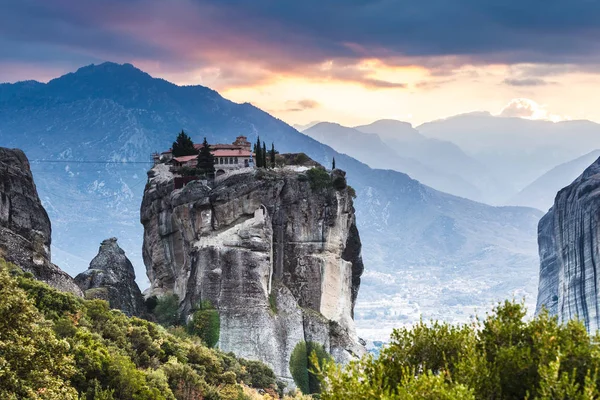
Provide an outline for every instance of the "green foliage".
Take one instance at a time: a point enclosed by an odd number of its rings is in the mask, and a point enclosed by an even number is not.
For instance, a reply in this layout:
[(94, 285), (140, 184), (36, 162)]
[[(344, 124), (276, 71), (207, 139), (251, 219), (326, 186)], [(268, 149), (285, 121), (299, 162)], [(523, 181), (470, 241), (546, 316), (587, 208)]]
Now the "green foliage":
[(352, 186), (348, 185), (347, 184), (347, 188), (348, 194), (353, 198), (351, 199), (356, 199), (357, 195), (355, 190)]
[(273, 289), (269, 295), (269, 305), (271, 310), (275, 315), (278, 312), (276, 298), (276, 294), (274, 290)]
[(597, 337), (590, 339), (583, 325), (575, 320), (562, 325), (545, 312), (526, 323), (524, 306), (511, 302), (499, 304), (484, 320), (470, 325), (454, 326), (443, 323), (426, 324), (422, 322), (411, 328), (395, 330), (391, 337), (391, 344), (383, 350), (378, 358), (367, 357), (344, 368), (329, 363), (318, 372), (325, 385), (321, 398), (325, 400), (381, 398), (390, 399), (482, 399), (506, 400), (519, 399), (598, 399), (600, 352)]
[(240, 378), (248, 385), (255, 388), (277, 388), (277, 383), (275, 374), (270, 368), (261, 362), (243, 359), (238, 360), (243, 368), (240, 374)]
[(192, 139), (182, 130), (178, 135), (175, 142), (173, 142), (172, 147), (172, 153), (173, 157), (176, 157), (199, 154), (194, 147)]
[(207, 141), (205, 136), (203, 143), (203, 147), (200, 149), (198, 158), (197, 167), (198, 173), (207, 175), (208, 177), (214, 176), (215, 169), (214, 164), (214, 156), (212, 155), (210, 146)]
[(209, 301), (202, 301), (194, 312), (191, 320), (187, 325), (189, 333), (196, 335), (201, 338), (208, 347), (214, 347), (218, 342), (220, 334), (220, 318), (218, 310), (215, 309)]
[[(68, 382), (75, 372), (73, 359), (69, 352), (69, 344), (64, 340), (59, 339), (54, 335), (49, 322), (44, 319), (24, 290), (17, 287), (15, 280), (8, 274), (8, 265), (0, 259), (0, 399), (77, 399), (77, 392)], [(49, 299), (43, 303), (47, 306), (54, 303)], [(39, 289), (36, 294), (41, 295)]]
[(302, 153), (298, 153), (295, 158), (294, 164), (298, 165), (302, 165), (309, 161), (310, 161), (310, 159), (305, 153), (301, 152)]
[(315, 394), (320, 393), (320, 384), (318, 376), (313, 372), (320, 369), (321, 367), (331, 361), (331, 356), (327, 353), (322, 345), (318, 343), (310, 341), (307, 342), (303, 341), (298, 343), (292, 352), (289, 363), (290, 372), (298, 388), (305, 394)]
[(255, 164), (257, 168), (259, 168), (264, 167), (263, 163), (262, 148), (260, 137), (258, 137), (257, 140), (256, 144), (254, 145), (255, 159)]
[(32, 278), (0, 260), (0, 399), (39, 399), (60, 400), (64, 399), (109, 400), (208, 399), (238, 399), (242, 389), (238, 382), (244, 374), (253, 376), (249, 380), (270, 390), (274, 373), (261, 363), (248, 368), (233, 356), (210, 349), (201, 344), (200, 340), (192, 336), (174, 336), (161, 326), (145, 320), (127, 317), (119, 311), (110, 309), (107, 302), (102, 300), (84, 300), (70, 294), (60, 292)]
[(330, 169), (335, 170), (336, 168), (336, 166), (335, 157), (333, 157), (332, 162), (332, 168)]
[(330, 176), (328, 172), (321, 168), (312, 168), (305, 172), (309, 180), (312, 189), (317, 190), (332, 187), (332, 181)]
[(272, 145), (269, 155), (270, 153), (270, 166), (271, 168), (275, 168), (276, 164), (276, 153), (277, 153), (274, 147), (274, 143), (272, 143)]
[(261, 166), (265, 168), (267, 167), (267, 154), (266, 145), (264, 141), (262, 144), (261, 156), (262, 158), (261, 162)]
[(157, 299), (154, 309), (153, 313), (158, 323), (166, 327), (178, 325), (180, 323), (179, 304), (179, 299), (177, 295), (173, 294), (169, 295), (165, 295)]

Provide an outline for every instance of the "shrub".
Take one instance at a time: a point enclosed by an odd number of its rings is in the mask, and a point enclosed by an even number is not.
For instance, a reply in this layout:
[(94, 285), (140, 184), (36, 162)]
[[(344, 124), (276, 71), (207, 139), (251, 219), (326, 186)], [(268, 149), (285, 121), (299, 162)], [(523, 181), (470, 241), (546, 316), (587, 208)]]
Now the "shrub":
[[(234, 356), (224, 354), (201, 345), (201, 340), (194, 336), (174, 336), (161, 326), (142, 319), (128, 317), (118, 310), (111, 310), (106, 301), (80, 299), (73, 295), (56, 290), (0, 260), (0, 399), (12, 400), (19, 398), (53, 400), (72, 399), (99, 400), (220, 399), (240, 399), (241, 387), (235, 381), (245, 370)], [(254, 372), (259, 383), (261, 375), (269, 376), (267, 367), (261, 364), (266, 371)]]
[(302, 165), (311, 160), (305, 153), (301, 152), (296, 155), (294, 160), (294, 164), (298, 165)]
[(198, 305), (198, 309), (194, 312), (191, 320), (188, 324), (188, 331), (192, 334), (199, 336), (208, 347), (214, 347), (218, 342), (220, 334), (220, 318), (218, 310), (215, 309), (209, 301), (203, 301)]
[(156, 305), (154, 308), (154, 315), (158, 323), (166, 327), (178, 325), (180, 323), (179, 306), (179, 300), (178, 295), (172, 294), (170, 295), (165, 295), (157, 299)]
[(312, 168), (306, 172), (310, 185), (313, 190), (317, 190), (327, 188), (332, 186), (332, 181), (330, 176), (328, 172), (321, 168)]
[(240, 378), (248, 385), (255, 388), (277, 388), (277, 383), (275, 374), (268, 366), (261, 362), (243, 359), (239, 359), (239, 363), (244, 367), (245, 373)]
[(318, 370), (322, 366), (331, 360), (331, 356), (327, 353), (322, 345), (318, 343), (310, 341), (301, 341), (296, 346), (292, 352), (289, 363), (290, 372), (298, 388), (305, 394), (315, 394), (320, 393), (320, 384), (318, 376), (314, 374), (315, 367)]
[(351, 197), (352, 199), (356, 199), (357, 195), (355, 190), (352, 186), (348, 185), (347, 184), (347, 189), (348, 193)]
[(328, 363), (318, 373), (325, 385), (320, 397), (324, 400), (338, 400), (352, 398), (423, 399), (544, 399), (593, 399), (599, 397), (600, 374), (600, 349), (597, 336), (591, 340), (582, 323), (575, 321), (562, 324), (545, 312), (526, 323), (524, 306), (512, 302), (500, 304), (483, 320), (471, 325), (454, 326), (444, 323), (426, 324), (422, 322), (411, 328), (398, 329), (393, 332), (389, 346), (383, 350), (378, 358), (367, 357), (344, 368)]

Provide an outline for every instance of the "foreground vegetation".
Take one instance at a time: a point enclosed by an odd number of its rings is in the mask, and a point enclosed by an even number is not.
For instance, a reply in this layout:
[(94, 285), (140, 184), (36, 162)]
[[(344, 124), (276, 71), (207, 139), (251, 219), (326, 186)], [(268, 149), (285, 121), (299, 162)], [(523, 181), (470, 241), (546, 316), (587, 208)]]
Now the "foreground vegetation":
[[(274, 373), (262, 363), (245, 360), (206, 347), (199, 338), (188, 334), (184, 328), (176, 328), (170, 331), (159, 325), (139, 318), (129, 318), (119, 311), (110, 309), (104, 300), (84, 300), (67, 293), (60, 292), (34, 279), (28, 274), (0, 260), (0, 399), (95, 399), (100, 400), (123, 399), (226, 399), (237, 400), (278, 398)], [(260, 389), (264, 397), (250, 387)]]
[(323, 384), (322, 400), (360, 399), (427, 399), (436, 400), (491, 399), (588, 400), (600, 398), (600, 348), (596, 337), (590, 339), (583, 324), (574, 321), (561, 325), (545, 312), (531, 321), (525, 321), (525, 308), (510, 301), (497, 306), (486, 318), (471, 325), (456, 326), (438, 323), (427, 324), (421, 323), (409, 329), (394, 330), (389, 346), (382, 351), (379, 358), (367, 357), (344, 368), (329, 364), (319, 370)]

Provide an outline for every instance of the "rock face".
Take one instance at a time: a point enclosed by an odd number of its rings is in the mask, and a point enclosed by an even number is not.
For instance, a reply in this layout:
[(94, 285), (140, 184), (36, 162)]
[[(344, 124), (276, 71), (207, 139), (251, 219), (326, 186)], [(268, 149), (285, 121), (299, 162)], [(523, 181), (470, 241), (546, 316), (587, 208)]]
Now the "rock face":
[(333, 175), (334, 187), (313, 189), (307, 175), (289, 170), (244, 172), (216, 182), (211, 188), (201, 181), (191, 182), (182, 189), (174, 190), (173, 178), (163, 164), (151, 170), (141, 209), (141, 221), (144, 226), (143, 255), (151, 285), (150, 292), (156, 295), (173, 293), (179, 296), (181, 309), (186, 315), (197, 302), (208, 300), (219, 310), (221, 321), (219, 347), (243, 357), (260, 360), (269, 364), (280, 378), (292, 382), (288, 366), (291, 353), (298, 342), (308, 340), (322, 343), (338, 362), (345, 362), (365, 351), (354, 331), (353, 310), (363, 269), (360, 238), (356, 228), (353, 204), (346, 183), (343, 171), (336, 170)]
[(122, 311), (129, 316), (143, 316), (145, 312), (144, 298), (135, 280), (135, 272), (132, 264), (118, 244), (116, 237), (102, 241), (98, 254), (91, 262), (88, 270), (76, 276), (75, 281), (84, 293), (86, 298), (100, 298), (108, 301), (111, 307)]
[(538, 236), (540, 262), (540, 277), (536, 313), (545, 307), (562, 321), (578, 318), (584, 322), (589, 332), (594, 332), (600, 328), (599, 296), (598, 287), (600, 280), (598, 266), (600, 262), (600, 158), (589, 167), (570, 185), (558, 192), (554, 205), (539, 223)]
[(32, 273), (36, 279), (43, 281), (60, 290), (72, 292), (81, 296), (81, 292), (71, 277), (51, 262), (50, 246), (51, 242), (51, 226), (49, 218), (39, 199), (27, 158), (21, 150), (0, 148), (0, 257), (19, 266), (25, 271)]

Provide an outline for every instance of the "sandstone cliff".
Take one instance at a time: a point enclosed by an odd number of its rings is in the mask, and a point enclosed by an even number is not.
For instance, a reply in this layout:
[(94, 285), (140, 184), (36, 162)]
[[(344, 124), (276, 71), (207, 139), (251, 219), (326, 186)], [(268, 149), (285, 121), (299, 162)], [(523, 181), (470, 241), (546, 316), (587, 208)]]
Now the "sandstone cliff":
[(36, 278), (64, 291), (69, 291), (81, 296), (81, 292), (70, 276), (55, 265), (51, 263), (51, 225), (48, 216), (39, 199), (27, 158), (21, 150), (4, 148), (0, 147), (0, 257), (19, 266), (25, 271), (32, 273)]
[(363, 269), (360, 240), (356, 226), (352, 199), (345, 184), (344, 172), (335, 170), (334, 176), (337, 189), (332, 187), (313, 189), (307, 175), (289, 170), (244, 172), (216, 183), (211, 188), (199, 181), (190, 183), (182, 189), (173, 190), (173, 177), (163, 164), (151, 170), (141, 209), (141, 221), (144, 226), (143, 255), (151, 285), (150, 294), (176, 293), (181, 301), (180, 308), (184, 314), (200, 301), (209, 300), (219, 311), (221, 319), (220, 348), (246, 358), (261, 360), (269, 364), (280, 378), (291, 381), (288, 365), (291, 352), (299, 341), (308, 340), (321, 342), (340, 363), (364, 352), (354, 331), (353, 310)]
[(135, 280), (135, 274), (133, 266), (123, 250), (118, 246), (116, 238), (110, 238), (102, 242), (97, 256), (91, 261), (89, 269), (75, 277), (75, 281), (84, 293), (86, 298), (99, 298), (108, 301), (111, 308), (118, 309), (130, 316), (143, 316), (145, 312), (144, 298)]
[(600, 280), (598, 265), (600, 261), (600, 158), (589, 167), (570, 185), (561, 190), (557, 195), (553, 206), (539, 223), (538, 236), (540, 263), (540, 277), (536, 313), (545, 307), (562, 321), (578, 318), (584, 321), (588, 331), (593, 332), (600, 328), (599, 296), (598, 287)]

